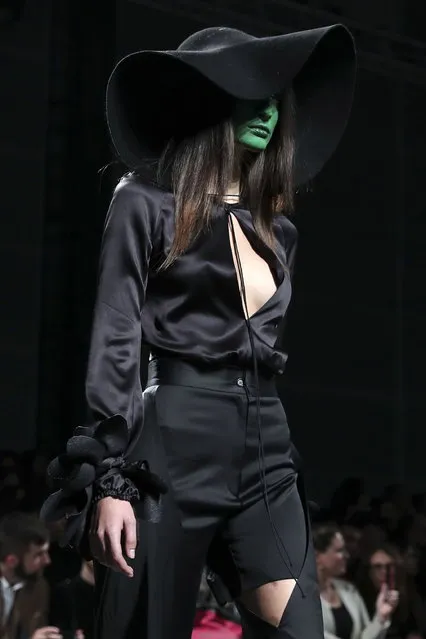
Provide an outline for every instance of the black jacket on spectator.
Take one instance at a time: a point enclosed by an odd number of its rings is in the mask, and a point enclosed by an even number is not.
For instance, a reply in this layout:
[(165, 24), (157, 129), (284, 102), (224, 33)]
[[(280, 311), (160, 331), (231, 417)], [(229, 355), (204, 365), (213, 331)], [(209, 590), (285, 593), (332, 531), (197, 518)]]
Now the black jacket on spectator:
[(85, 635), (85, 639), (93, 639), (94, 635), (94, 607), (95, 603), (94, 598), (94, 587), (77, 575), (76, 577), (67, 580), (58, 585), (52, 594), (51, 600), (50, 619), (51, 624), (59, 628), (63, 632), (65, 637), (72, 636), (75, 631), (79, 629), (83, 630)]

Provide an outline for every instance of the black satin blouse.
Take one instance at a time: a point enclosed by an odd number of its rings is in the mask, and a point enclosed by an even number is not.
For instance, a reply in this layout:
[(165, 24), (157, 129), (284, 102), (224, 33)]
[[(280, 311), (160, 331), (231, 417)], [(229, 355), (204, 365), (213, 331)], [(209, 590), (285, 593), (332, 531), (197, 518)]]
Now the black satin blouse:
[[(140, 375), (141, 344), (147, 344), (152, 353), (178, 357), (196, 364), (239, 368), (252, 367), (253, 356), (232, 253), (228, 227), (230, 212), (234, 215), (255, 251), (268, 263), (275, 278), (276, 292), (250, 319), (255, 353), (260, 373), (279, 374), (284, 370), (286, 355), (277, 346), (277, 337), (291, 297), (290, 275), (293, 266), (297, 236), (296, 228), (285, 216), (277, 217), (274, 226), (277, 239), (277, 255), (261, 241), (254, 229), (250, 212), (239, 206), (224, 205), (215, 208), (210, 227), (202, 232), (192, 246), (166, 270), (158, 270), (172, 243), (175, 229), (173, 195), (130, 175), (122, 179), (115, 190), (106, 219), (101, 249), (98, 287), (86, 381), (88, 420), (86, 427), (78, 427), (67, 445), (67, 453), (52, 462), (48, 470), (52, 484), (61, 487), (44, 505), (45, 516), (52, 518), (75, 502), (74, 524), (68, 512), (68, 543), (78, 546), (95, 485), (100, 496), (112, 495), (131, 500), (140, 499), (141, 495), (157, 495), (164, 488), (141, 461), (140, 469), (128, 468), (126, 458), (143, 426), (143, 405)], [(135, 477), (138, 473), (140, 481), (135, 489)]]
[(228, 232), (228, 214), (231, 209), (253, 247), (269, 265), (275, 277), (277, 288), (274, 294), (250, 319), (259, 369), (278, 374), (284, 371), (286, 355), (276, 347), (280, 326), (289, 303), (291, 294), (290, 272), (293, 264), (297, 234), (295, 227), (286, 217), (277, 217), (274, 227), (277, 238), (277, 256), (260, 240), (253, 227), (250, 213), (242, 208), (227, 205), (216, 208), (211, 225), (171, 267), (162, 271), (157, 268), (165, 258), (173, 241), (175, 225), (173, 195), (132, 176), (124, 177), (116, 188), (106, 219), (100, 259), (98, 290), (86, 386), (88, 405), (99, 419), (118, 413), (129, 417), (133, 395), (139, 386), (140, 351), (142, 343), (149, 345), (151, 352), (174, 356), (196, 363), (218, 366), (251, 367), (252, 355)]

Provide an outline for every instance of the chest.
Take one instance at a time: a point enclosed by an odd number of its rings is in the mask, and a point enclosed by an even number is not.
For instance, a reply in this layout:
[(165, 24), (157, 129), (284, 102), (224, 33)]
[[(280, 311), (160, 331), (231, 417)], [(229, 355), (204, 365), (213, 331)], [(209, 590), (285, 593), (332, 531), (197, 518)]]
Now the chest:
[[(201, 313), (205, 316), (213, 314), (223, 320), (231, 321), (254, 317), (275, 324), (285, 312), (291, 296), (291, 285), (285, 269), (286, 259), (284, 248), (278, 242), (276, 252), (267, 246), (255, 231), (250, 214), (241, 212), (227, 214), (222, 211), (198, 237), (182, 255), (178, 257), (171, 267), (163, 271), (150, 270), (145, 309), (152, 308), (155, 315), (166, 314), (176, 322), (188, 312)], [(162, 237), (161, 250), (158, 254), (157, 263), (165, 259), (174, 239), (174, 220), (169, 218)]]
[(258, 253), (243, 230), (239, 221), (231, 214), (228, 219), (228, 239), (231, 251), (234, 268), (244, 314), (249, 317), (258, 312), (274, 295), (277, 289), (277, 284), (270, 265), (263, 256)]

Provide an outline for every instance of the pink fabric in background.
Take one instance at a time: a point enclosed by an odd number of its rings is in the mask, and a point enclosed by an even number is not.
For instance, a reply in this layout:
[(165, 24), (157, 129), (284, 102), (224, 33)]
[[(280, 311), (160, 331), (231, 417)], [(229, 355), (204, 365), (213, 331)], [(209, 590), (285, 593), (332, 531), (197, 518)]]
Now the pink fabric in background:
[(224, 619), (214, 611), (208, 610), (206, 611), (197, 611), (195, 621), (194, 628), (192, 634), (192, 639), (240, 639), (242, 636), (242, 630), (241, 626), (233, 622)]

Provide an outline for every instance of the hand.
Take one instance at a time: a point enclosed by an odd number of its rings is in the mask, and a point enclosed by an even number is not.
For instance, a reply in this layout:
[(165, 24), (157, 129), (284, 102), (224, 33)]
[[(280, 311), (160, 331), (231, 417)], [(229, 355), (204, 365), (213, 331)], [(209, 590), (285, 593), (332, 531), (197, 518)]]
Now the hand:
[(49, 626), (47, 627), (43, 627), (38, 629), (32, 634), (31, 639), (62, 639), (62, 635), (60, 631), (57, 627)]
[(132, 506), (129, 502), (111, 497), (105, 497), (97, 503), (91, 523), (90, 538), (90, 545), (93, 556), (102, 564), (122, 573), (129, 577), (133, 577), (133, 569), (126, 561), (123, 556), (122, 537), (124, 532), (124, 546), (127, 557), (134, 559), (137, 542), (136, 527), (136, 520)]
[(387, 585), (383, 584), (379, 594), (376, 601), (376, 612), (380, 620), (384, 623), (390, 619), (398, 604), (399, 600), (399, 592), (395, 590), (389, 590)]
[(85, 636), (83, 630), (77, 630), (75, 634), (75, 639), (85, 639)]

